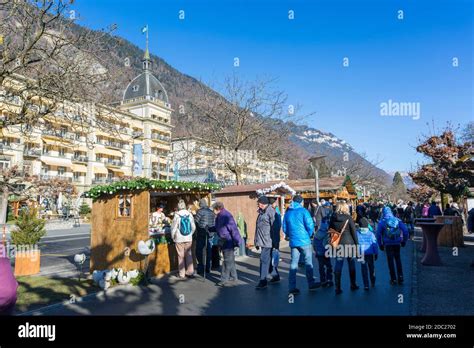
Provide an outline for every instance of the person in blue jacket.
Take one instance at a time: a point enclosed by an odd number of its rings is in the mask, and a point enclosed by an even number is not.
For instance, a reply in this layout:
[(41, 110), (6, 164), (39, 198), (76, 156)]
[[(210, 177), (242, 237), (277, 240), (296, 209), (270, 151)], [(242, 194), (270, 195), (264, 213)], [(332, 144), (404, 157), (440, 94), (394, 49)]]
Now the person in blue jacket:
[[(390, 207), (384, 207), (382, 212), (383, 216), (382, 220), (378, 224), (376, 233), (378, 244), (381, 250), (386, 252), (389, 269), (391, 278), (390, 283), (392, 285), (396, 285), (398, 277), (398, 284), (403, 284), (403, 273), (400, 252), (401, 246), (404, 247), (409, 238), (408, 230), (405, 224), (399, 219), (394, 216)], [(395, 271), (395, 267), (394, 262), (396, 265), (396, 273)]]
[(361, 264), (361, 270), (364, 286), (364, 290), (369, 290), (369, 276), (372, 287), (375, 287), (375, 262), (378, 257), (378, 246), (376, 237), (372, 230), (372, 228), (367, 218), (363, 217), (359, 221), (359, 227), (357, 231), (358, 235), (358, 240), (360, 248), (360, 252), (363, 257)]
[(302, 206), (303, 198), (299, 195), (295, 195), (289, 207), (284, 216), (282, 227), (283, 231), (291, 249), (291, 262), (289, 276), (289, 294), (298, 294), (301, 292), (296, 287), (296, 276), (300, 254), (302, 254), (305, 260), (306, 274), (309, 290), (313, 291), (321, 285), (315, 282), (313, 270), (311, 238), (314, 232), (314, 223), (309, 212)]

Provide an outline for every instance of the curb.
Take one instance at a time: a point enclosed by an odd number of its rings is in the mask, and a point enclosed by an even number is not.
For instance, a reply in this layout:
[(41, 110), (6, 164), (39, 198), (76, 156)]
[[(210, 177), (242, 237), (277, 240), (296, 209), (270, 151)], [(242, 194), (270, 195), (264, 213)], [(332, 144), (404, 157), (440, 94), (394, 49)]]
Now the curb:
[[(71, 304), (69, 300), (65, 300), (65, 301), (50, 305), (33, 310), (16, 314), (16, 316), (25, 316), (40, 315), (44, 315), (48, 312), (61, 306), (64, 306), (68, 304)], [(97, 296), (106, 292), (105, 290), (99, 290), (101, 291), (94, 292), (92, 293), (78, 298), (74, 303), (82, 302), (86, 302), (88, 298), (95, 296)]]
[(413, 241), (413, 249), (412, 272), (412, 281), (411, 294), (410, 311), (410, 315), (413, 316), (418, 316), (418, 283), (417, 285), (418, 277), (418, 261), (417, 263), (418, 257), (418, 252), (417, 243)]

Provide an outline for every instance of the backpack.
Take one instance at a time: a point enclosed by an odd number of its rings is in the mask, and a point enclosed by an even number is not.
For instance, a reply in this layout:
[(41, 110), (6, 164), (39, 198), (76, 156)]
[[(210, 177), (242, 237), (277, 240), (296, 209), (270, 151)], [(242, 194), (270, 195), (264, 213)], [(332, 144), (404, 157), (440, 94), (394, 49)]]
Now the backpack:
[(396, 218), (391, 218), (386, 221), (385, 234), (389, 240), (394, 240), (400, 237), (401, 233), (399, 226), (399, 220)]
[(190, 235), (192, 231), (191, 224), (190, 216), (189, 214), (187, 215), (180, 216), (180, 223), (179, 230), (181, 234), (181, 235), (186, 236)]

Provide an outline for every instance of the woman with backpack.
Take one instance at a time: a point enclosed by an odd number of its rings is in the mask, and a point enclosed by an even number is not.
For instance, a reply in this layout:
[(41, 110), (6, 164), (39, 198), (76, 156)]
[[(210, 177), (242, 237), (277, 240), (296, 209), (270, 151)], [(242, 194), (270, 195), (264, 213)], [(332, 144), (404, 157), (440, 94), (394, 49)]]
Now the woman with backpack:
[(351, 287), (352, 291), (359, 289), (359, 287), (356, 283), (356, 274), (355, 259), (357, 256), (358, 237), (354, 221), (350, 214), (350, 210), (348, 204), (344, 202), (338, 202), (336, 206), (336, 211), (331, 217), (329, 225), (330, 231), (332, 229), (338, 232), (342, 233), (338, 247), (335, 252), (337, 256), (335, 266), (335, 289), (336, 295), (342, 294), (341, 283), (341, 278), (344, 259), (348, 262)]
[(192, 250), (193, 234), (196, 228), (193, 216), (187, 209), (186, 204), (182, 199), (178, 203), (178, 210), (174, 215), (171, 230), (171, 236), (175, 244), (178, 257), (178, 261), (179, 279), (185, 279), (186, 277), (193, 278), (194, 276), (194, 270)]

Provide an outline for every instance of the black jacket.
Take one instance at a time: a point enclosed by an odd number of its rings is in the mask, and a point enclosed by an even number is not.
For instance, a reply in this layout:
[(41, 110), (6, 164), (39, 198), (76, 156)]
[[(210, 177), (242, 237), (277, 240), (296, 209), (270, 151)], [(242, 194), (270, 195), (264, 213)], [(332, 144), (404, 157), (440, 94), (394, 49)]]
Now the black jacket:
[(214, 227), (215, 223), (215, 219), (216, 217), (214, 213), (210, 208), (206, 207), (207, 208), (202, 208), (198, 210), (194, 218), (195, 223), (197, 231), (196, 231), (198, 236), (203, 236), (206, 234), (204, 233), (209, 233), (209, 236), (213, 236), (215, 232), (211, 233), (209, 231), (210, 228)]
[(349, 220), (343, 233), (339, 244), (342, 245), (354, 244), (358, 244), (358, 238), (356, 229), (355, 224), (351, 216), (344, 214), (334, 213), (331, 218), (330, 223), (330, 227), (340, 232), (344, 225), (346, 220), (350, 219)]

